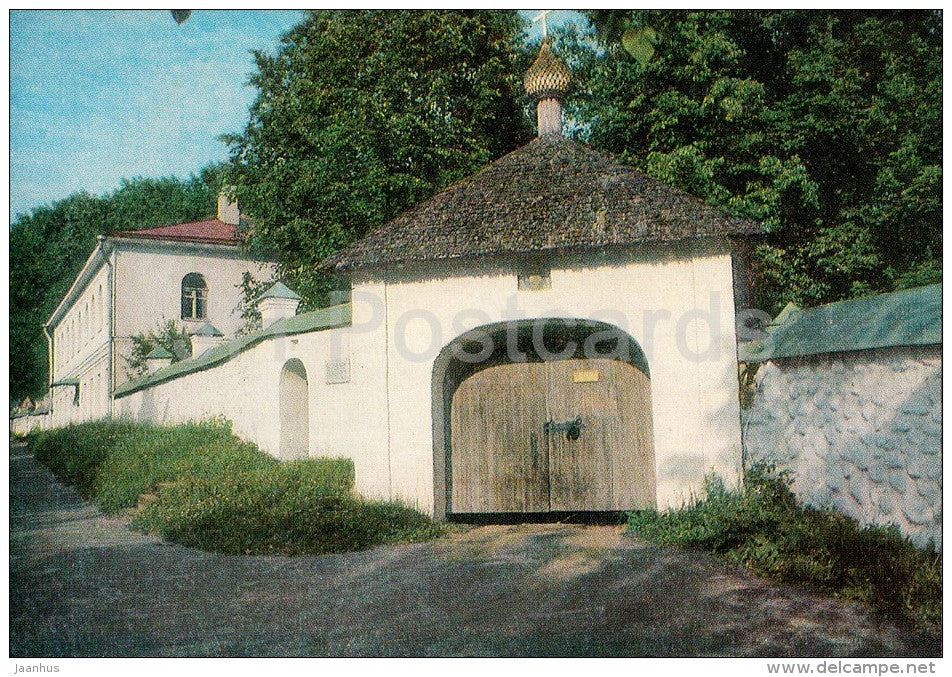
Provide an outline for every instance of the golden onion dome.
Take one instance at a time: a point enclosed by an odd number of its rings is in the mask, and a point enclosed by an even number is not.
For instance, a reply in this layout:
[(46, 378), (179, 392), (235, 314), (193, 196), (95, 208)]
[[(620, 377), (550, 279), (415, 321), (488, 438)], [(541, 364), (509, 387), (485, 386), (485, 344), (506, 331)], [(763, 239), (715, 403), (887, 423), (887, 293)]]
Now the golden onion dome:
[(525, 75), (524, 84), (526, 92), (537, 99), (553, 98), (560, 99), (568, 92), (571, 84), (571, 73), (568, 67), (552, 52), (549, 41), (544, 41), (539, 53)]

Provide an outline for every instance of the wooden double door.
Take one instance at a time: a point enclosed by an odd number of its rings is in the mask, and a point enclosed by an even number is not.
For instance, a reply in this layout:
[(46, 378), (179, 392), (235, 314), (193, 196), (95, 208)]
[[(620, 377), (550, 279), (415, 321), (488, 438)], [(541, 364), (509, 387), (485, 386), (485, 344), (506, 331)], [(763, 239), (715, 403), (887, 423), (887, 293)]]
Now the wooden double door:
[(655, 475), (649, 378), (629, 363), (607, 359), (571, 359), (546, 362), (508, 363), (484, 369), (464, 380), (453, 395), (451, 412), (450, 493), (449, 513), (598, 511), (617, 511), (652, 507), (655, 503)]

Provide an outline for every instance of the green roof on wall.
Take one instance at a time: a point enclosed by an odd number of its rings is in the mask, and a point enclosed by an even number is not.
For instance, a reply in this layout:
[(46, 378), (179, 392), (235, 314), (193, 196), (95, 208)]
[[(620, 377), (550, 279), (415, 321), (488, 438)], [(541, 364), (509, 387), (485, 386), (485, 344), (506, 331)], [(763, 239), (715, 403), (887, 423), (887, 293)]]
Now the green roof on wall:
[(174, 358), (173, 354), (163, 347), (159, 345), (157, 345), (146, 355), (146, 359), (172, 359)]
[(121, 397), (191, 373), (208, 369), (223, 363), (240, 353), (267, 339), (288, 335), (338, 328), (351, 325), (351, 304), (343, 304), (282, 319), (263, 329), (231, 340), (209, 349), (196, 358), (177, 362), (151, 373), (120, 385), (115, 392), (115, 397)]
[(819, 354), (902, 346), (942, 344), (942, 284), (927, 286), (844, 301), (807, 309), (788, 306), (768, 328), (766, 339), (740, 346), (738, 359), (742, 362), (754, 362)]
[(200, 327), (192, 335), (203, 337), (220, 337), (224, 336), (222, 332), (208, 322), (206, 322)]

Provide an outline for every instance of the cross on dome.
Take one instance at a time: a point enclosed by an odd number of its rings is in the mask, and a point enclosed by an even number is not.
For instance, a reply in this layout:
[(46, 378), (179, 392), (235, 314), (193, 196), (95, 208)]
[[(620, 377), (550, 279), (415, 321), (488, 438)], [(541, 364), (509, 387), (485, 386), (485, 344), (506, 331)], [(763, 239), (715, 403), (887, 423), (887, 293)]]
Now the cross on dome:
[(532, 23), (541, 22), (541, 26), (542, 36), (544, 40), (547, 36), (547, 15), (551, 13), (552, 10), (545, 10), (540, 12), (537, 16), (532, 19)]

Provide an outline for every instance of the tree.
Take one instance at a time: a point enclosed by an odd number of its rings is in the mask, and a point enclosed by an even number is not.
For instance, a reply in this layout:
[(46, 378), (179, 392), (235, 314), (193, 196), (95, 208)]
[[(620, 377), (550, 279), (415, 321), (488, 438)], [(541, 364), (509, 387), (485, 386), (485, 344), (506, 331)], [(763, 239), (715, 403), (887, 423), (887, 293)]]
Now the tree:
[(221, 167), (213, 165), (184, 181), (173, 178), (123, 180), (119, 188), (108, 195), (95, 196), (81, 191), (52, 204), (35, 208), (29, 214), (17, 214), (10, 231), (10, 392), (18, 399), (25, 395), (40, 396), (45, 392), (48, 380), (47, 342), (41, 328), (68, 290), (96, 243), (97, 235), (114, 230), (146, 228), (202, 218), (214, 213), (220, 182)]
[(240, 202), (254, 220), (248, 244), (276, 252), (281, 262), (279, 275), (311, 304), (320, 301), (330, 282), (314, 270), (318, 262), (418, 202), (529, 139), (529, 127), (522, 100), (521, 78), (530, 57), (523, 44), (522, 20), (513, 12), (473, 11), (315, 11), (283, 37), (278, 55), (255, 52), (256, 70), (250, 82), (258, 91), (246, 129), (227, 137), (235, 169), (232, 178)]
[(144, 375), (148, 370), (147, 357), (157, 346), (163, 348), (172, 355), (172, 362), (176, 362), (191, 356), (191, 352), (189, 335), (187, 329), (178, 325), (175, 320), (166, 320), (157, 324), (155, 329), (131, 336), (132, 344), (130, 355), (125, 357), (128, 378), (134, 378)]
[(602, 48), (596, 49), (580, 34), (563, 39), (563, 47), (578, 65), (580, 94), (570, 111), (584, 139), (660, 179), (680, 187), (734, 213), (762, 220), (770, 234), (758, 249), (758, 304), (775, 313), (788, 301), (809, 305), (937, 280), (941, 272), (942, 24), (940, 13), (932, 11), (717, 11), (591, 11), (587, 13)]
[(242, 280), (237, 286), (241, 293), (241, 298), (237, 308), (243, 321), (243, 323), (237, 334), (249, 334), (262, 328), (262, 316), (258, 306), (258, 298), (277, 281), (272, 277), (265, 280), (260, 280), (254, 277), (251, 273), (246, 271), (242, 275)]

